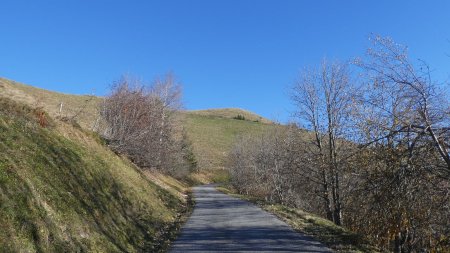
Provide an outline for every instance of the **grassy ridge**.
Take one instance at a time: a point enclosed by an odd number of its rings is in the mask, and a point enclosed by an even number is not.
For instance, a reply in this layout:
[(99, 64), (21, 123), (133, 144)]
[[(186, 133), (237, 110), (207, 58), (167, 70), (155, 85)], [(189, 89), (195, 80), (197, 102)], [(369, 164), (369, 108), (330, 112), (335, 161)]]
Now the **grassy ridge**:
[[(0, 97), (0, 232), (0, 249), (4, 252), (126, 252), (158, 251), (163, 248), (166, 234), (175, 221), (184, 204), (180, 197), (149, 181), (146, 176), (125, 159), (120, 158), (103, 146), (98, 138), (66, 123), (54, 122), (41, 111)], [(45, 127), (42, 127), (42, 117), (45, 117)]]
[[(221, 181), (226, 180), (226, 175), (223, 173), (218, 173), (226, 167), (226, 162), (228, 154), (231, 149), (233, 144), (236, 139), (242, 136), (252, 134), (259, 134), (271, 128), (277, 127), (276, 125), (244, 120), (238, 120), (221, 116), (207, 115), (200, 114), (197, 112), (187, 112), (185, 119), (185, 127), (189, 138), (192, 142), (194, 152), (198, 161), (200, 169), (207, 171), (213, 171), (214, 177), (219, 176), (223, 178), (217, 181)], [(239, 109), (234, 112), (239, 113)]]
[[(54, 92), (15, 82), (4, 78), (0, 78), (0, 96), (6, 97), (18, 102), (26, 104), (34, 108), (40, 107), (52, 117), (62, 117), (71, 118), (76, 116), (76, 122), (86, 129), (91, 129), (95, 123), (98, 117), (97, 105), (101, 100), (101, 98), (88, 95), (73, 95)], [(61, 102), (63, 104), (61, 112), (60, 109)]]
[(236, 119), (238, 116), (242, 116), (245, 120), (250, 121), (259, 122), (267, 124), (272, 124), (273, 122), (254, 113), (249, 111), (237, 108), (225, 108), (223, 109), (215, 109), (197, 110), (189, 111), (189, 114), (199, 115), (202, 116), (210, 116), (231, 119)]

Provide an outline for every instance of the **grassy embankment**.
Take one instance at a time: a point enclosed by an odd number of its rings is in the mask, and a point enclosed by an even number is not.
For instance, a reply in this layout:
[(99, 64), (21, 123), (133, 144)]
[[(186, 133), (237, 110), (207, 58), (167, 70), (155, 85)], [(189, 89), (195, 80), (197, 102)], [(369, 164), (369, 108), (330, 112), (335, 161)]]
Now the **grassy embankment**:
[(143, 173), (126, 159), (118, 156), (109, 150), (95, 134), (68, 123), (54, 120), (41, 110), (4, 98), (0, 99), (0, 249), (5, 252), (151, 252), (163, 250), (167, 245), (167, 240), (175, 230), (180, 213), (185, 209), (186, 204), (182, 192), (186, 187), (181, 183), (161, 175), (152, 175), (159, 180), (153, 182)]
[[(275, 126), (271, 121), (245, 110), (237, 109), (211, 109), (209, 110), (187, 111), (181, 114), (181, 121), (193, 146), (193, 150), (199, 165), (199, 172), (192, 175), (192, 181), (196, 181), (205, 183), (213, 181), (218, 182), (228, 181), (228, 171), (225, 169), (227, 156), (235, 140), (241, 136), (252, 134), (257, 134)], [(12, 81), (0, 78), (0, 96), (5, 96), (19, 102), (27, 104), (34, 108), (39, 107), (48, 112), (51, 117), (58, 118), (73, 119), (84, 129), (91, 130), (97, 121), (98, 115), (97, 105), (101, 101), (101, 97), (63, 94), (42, 89)], [(233, 119), (240, 115), (246, 119), (242, 120)], [(60, 106), (62, 102), (63, 106), (62, 111)]]

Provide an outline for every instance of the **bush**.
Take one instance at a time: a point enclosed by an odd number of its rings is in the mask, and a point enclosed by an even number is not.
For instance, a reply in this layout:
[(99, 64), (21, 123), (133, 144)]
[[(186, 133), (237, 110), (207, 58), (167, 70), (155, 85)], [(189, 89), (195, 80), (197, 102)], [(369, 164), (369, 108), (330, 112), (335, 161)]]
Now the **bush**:
[(100, 113), (106, 125), (102, 129), (102, 135), (116, 152), (125, 154), (141, 168), (153, 168), (176, 176), (185, 175), (196, 168), (196, 161), (191, 150), (189, 143), (184, 135), (180, 138), (176, 116), (178, 110), (181, 106), (181, 89), (170, 74), (164, 79), (155, 81), (153, 85), (147, 86), (138, 81), (123, 78), (113, 85), (112, 93), (101, 103)]
[(238, 114), (240, 115), (238, 115), (234, 117), (233, 118), (233, 119), (240, 120), (246, 120), (246, 118), (242, 115)]

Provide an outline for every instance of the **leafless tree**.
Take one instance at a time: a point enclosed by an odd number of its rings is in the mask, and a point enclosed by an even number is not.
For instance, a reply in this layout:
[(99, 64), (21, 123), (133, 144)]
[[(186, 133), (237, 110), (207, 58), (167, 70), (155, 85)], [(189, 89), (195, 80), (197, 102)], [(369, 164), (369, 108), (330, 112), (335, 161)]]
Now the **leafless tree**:
[(168, 156), (170, 156), (171, 136), (170, 136), (174, 130), (174, 119), (174, 113), (178, 111), (182, 108), (181, 97), (182, 93), (181, 90), (181, 86), (177, 84), (173, 75), (170, 73), (163, 79), (157, 78), (151, 90), (151, 97), (157, 98), (158, 104), (155, 108), (159, 117), (157, 126), (159, 135), (158, 138), (157, 158), (158, 167), (162, 166), (163, 161), (167, 161)]
[(292, 135), (296, 133), (290, 129), (280, 127), (266, 132), (258, 136), (248, 136), (240, 138), (235, 144), (230, 155), (230, 167), (233, 185), (242, 193), (249, 194), (264, 198), (269, 201), (277, 203), (288, 204), (295, 202), (293, 198), (293, 179), (296, 175), (295, 159), (294, 140)]
[(389, 38), (373, 37), (374, 43), (366, 58), (355, 63), (361, 70), (357, 83), (350, 73), (346, 64), (323, 62), (320, 68), (307, 68), (302, 71), (291, 92), (291, 97), (296, 106), (296, 115), (307, 132), (295, 126), (284, 127), (257, 137), (253, 136), (241, 138), (236, 144), (230, 156), (230, 164), (233, 185), (243, 193), (264, 197), (270, 201), (298, 207), (323, 215), (336, 223), (363, 234), (383, 250), (397, 252), (447, 252), (450, 248), (450, 181), (449, 156), (450, 114), (448, 98), (431, 79), (431, 70), (422, 62), (415, 64), (408, 59), (406, 47), (396, 44)]
[(396, 44), (389, 38), (373, 37), (374, 47), (368, 50), (368, 59), (356, 61), (366, 76), (366, 92), (359, 99), (359, 109), (354, 111), (357, 124), (360, 134), (360, 153), (353, 159), (355, 163), (354, 180), (358, 194), (352, 196), (353, 203), (359, 206), (353, 206), (349, 223), (360, 231), (370, 236), (382, 246), (395, 252), (408, 252), (430, 248), (439, 249), (441, 237), (449, 233), (442, 226), (448, 226), (449, 187), (448, 180), (448, 133), (449, 119), (445, 112), (448, 100), (436, 92), (437, 88), (431, 80), (429, 68), (424, 66), (417, 68), (408, 60), (406, 47)]
[(382, 138), (389, 139), (395, 134), (406, 134), (410, 138), (412, 147), (422, 140), (427, 139), (433, 144), (440, 157), (437, 162), (434, 171), (439, 174), (450, 179), (450, 152), (449, 148), (450, 144), (449, 134), (450, 130), (450, 118), (448, 113), (449, 101), (445, 94), (438, 92), (436, 84), (432, 81), (430, 68), (422, 61), (418, 68), (409, 60), (406, 47), (395, 43), (392, 39), (375, 35), (372, 39), (374, 43), (372, 48), (368, 50), (369, 59), (365, 61), (357, 59), (356, 64), (365, 70), (369, 78), (371, 84), (370, 88), (379, 91), (386, 91), (396, 98), (393, 105), (398, 107), (391, 111), (379, 105), (380, 99), (373, 99), (368, 101), (373, 102), (372, 106), (379, 111), (385, 112), (377, 114), (381, 119), (390, 118), (394, 121), (396, 126), (391, 127), (392, 131), (381, 133), (375, 140)]
[(125, 77), (114, 83), (111, 94), (103, 100), (100, 110), (100, 114), (105, 123), (102, 134), (109, 142), (110, 146), (116, 151), (127, 155), (142, 168), (153, 168), (173, 172), (181, 163), (182, 157), (189, 157), (184, 153), (188, 152), (185, 135), (181, 135), (181, 129), (176, 119), (178, 111), (182, 108), (181, 99), (181, 87), (175, 80), (171, 73), (160, 79), (156, 79), (152, 85), (146, 85), (141, 81)]
[(320, 176), (317, 181), (321, 184), (324, 207), (327, 218), (334, 221), (337, 224), (342, 224), (342, 217), (341, 184), (340, 179), (343, 168), (343, 163), (341, 154), (340, 139), (345, 138), (346, 129), (350, 114), (350, 110), (352, 106), (352, 94), (354, 90), (350, 81), (350, 76), (346, 64), (338, 63), (328, 63), (324, 60), (320, 69), (309, 68), (302, 71), (298, 80), (292, 88), (291, 97), (297, 107), (296, 114), (305, 127), (314, 134), (312, 155), (316, 160), (316, 167), (311, 169), (319, 172), (315, 174)]

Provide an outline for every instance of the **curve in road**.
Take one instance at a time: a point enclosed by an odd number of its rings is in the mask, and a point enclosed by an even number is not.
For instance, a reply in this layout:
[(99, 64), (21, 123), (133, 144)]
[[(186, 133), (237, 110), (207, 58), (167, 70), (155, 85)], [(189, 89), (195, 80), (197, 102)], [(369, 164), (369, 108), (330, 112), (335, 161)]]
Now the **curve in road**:
[(194, 188), (194, 195), (196, 203), (193, 213), (183, 228), (180, 235), (172, 246), (170, 252), (174, 253), (183, 252), (332, 252), (332, 251), (310, 237), (294, 231), (288, 225), (281, 221), (273, 215), (266, 212), (251, 203), (221, 193), (215, 189), (214, 185), (207, 185)]

